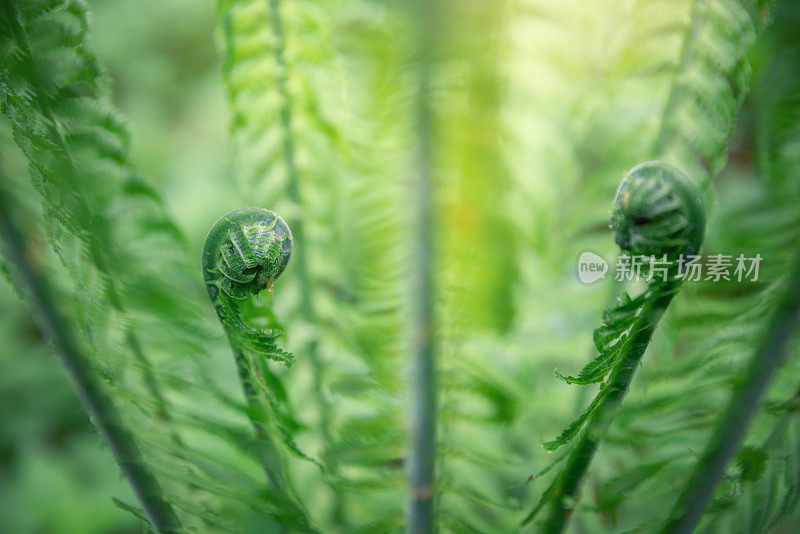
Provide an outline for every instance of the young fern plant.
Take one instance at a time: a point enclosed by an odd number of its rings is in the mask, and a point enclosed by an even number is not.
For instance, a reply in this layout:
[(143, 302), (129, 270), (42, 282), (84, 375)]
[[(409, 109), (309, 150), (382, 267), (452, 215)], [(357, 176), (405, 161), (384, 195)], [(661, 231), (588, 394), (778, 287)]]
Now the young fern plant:
[[(270, 380), (269, 370), (261, 364), (264, 357), (290, 366), (294, 361), (293, 355), (277, 346), (276, 339), (284, 333), (274, 328), (254, 328), (247, 325), (240, 310), (239, 302), (256, 295), (265, 290), (272, 294), (274, 281), (285, 269), (291, 256), (293, 242), (290, 228), (278, 215), (267, 209), (251, 207), (234, 210), (223, 217), (211, 228), (205, 240), (202, 256), (203, 275), (210, 300), (232, 348), (240, 380), (249, 408), (249, 415), (260, 445), (257, 454), (271, 485), (277, 492), (276, 497), (287, 502), (301, 518), (305, 514), (288, 477), (278, 445), (272, 438), (276, 430), (283, 443), (292, 453), (307, 459), (290, 438), (279, 402), (280, 392), (275, 393), (276, 380)], [(305, 531), (314, 531), (309, 525), (305, 524)]]
[(291, 366), (294, 360), (292, 355), (277, 346), (276, 340), (283, 332), (277, 329), (254, 329), (245, 324), (237, 302), (256, 295), (265, 290), (271, 293), (274, 281), (283, 272), (291, 256), (293, 241), (288, 225), (274, 212), (261, 208), (243, 208), (232, 211), (220, 219), (211, 229), (205, 240), (202, 259), (204, 279), (211, 302), (237, 355), (237, 362), (240, 372), (246, 371), (248, 376), (253, 367), (252, 356), (257, 353)]
[[(584, 367), (577, 376), (564, 376), (556, 371), (557, 376), (569, 384), (587, 385), (601, 383), (599, 392), (588, 408), (555, 439), (543, 445), (550, 453), (574, 440), (564, 467), (544, 493), (536, 507), (523, 521), (523, 525), (531, 522), (545, 505), (550, 507), (543, 531), (549, 533), (561, 532), (565, 527), (594, 454), (629, 388), (635, 372), (660, 320), (682, 283), (681, 259), (698, 253), (704, 237), (706, 217), (699, 190), (681, 170), (662, 162), (645, 162), (635, 167), (625, 176), (616, 193), (611, 221), (617, 243), (625, 255), (651, 257), (650, 267), (647, 273), (647, 288), (633, 299), (626, 293), (614, 307), (603, 314), (603, 325), (594, 332), (594, 339), (599, 355)], [(665, 266), (664, 271), (653, 268), (655, 260)]]

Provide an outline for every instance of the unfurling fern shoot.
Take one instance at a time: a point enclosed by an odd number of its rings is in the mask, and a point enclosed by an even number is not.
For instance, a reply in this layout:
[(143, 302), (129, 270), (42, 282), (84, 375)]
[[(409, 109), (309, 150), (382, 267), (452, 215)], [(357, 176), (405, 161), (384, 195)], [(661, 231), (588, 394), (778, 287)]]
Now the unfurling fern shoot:
[(204, 279), (211, 302), (234, 348), (259, 353), (276, 360), (291, 364), (293, 360), (290, 354), (278, 348), (275, 341), (283, 332), (273, 329), (254, 329), (247, 326), (242, 319), (237, 302), (256, 295), (265, 289), (271, 293), (274, 281), (284, 270), (290, 258), (292, 249), (292, 237), (288, 225), (275, 213), (263, 208), (242, 208), (228, 213), (213, 226), (205, 241), (203, 252), (203, 265)]
[(543, 444), (549, 452), (570, 442), (583, 430), (579, 438), (572, 444), (565, 466), (545, 492), (535, 509), (527, 517), (523, 523), (529, 523), (544, 506), (549, 505), (550, 509), (544, 530), (549, 533), (561, 532), (565, 526), (594, 453), (627, 391), (657, 325), (682, 282), (681, 266), (688, 256), (699, 254), (705, 231), (705, 212), (699, 190), (685, 174), (673, 166), (660, 162), (646, 162), (635, 167), (624, 177), (615, 197), (611, 220), (616, 242), (625, 254), (646, 257), (666, 268), (657, 271), (651, 267), (646, 278), (648, 287), (634, 299), (625, 294), (615, 307), (604, 313), (602, 326), (593, 333), (599, 355), (575, 377), (557, 375), (568, 383), (583, 385), (602, 383), (599, 393), (583, 414), (553, 441)]
[(265, 410), (259, 391), (265, 392), (269, 403), (275, 402), (266, 386), (257, 389), (252, 377), (261, 377), (256, 359), (265, 357), (291, 365), (293, 356), (276, 345), (276, 340), (283, 332), (277, 329), (252, 328), (245, 323), (239, 308), (238, 302), (256, 295), (265, 290), (271, 293), (274, 280), (283, 272), (291, 256), (292, 238), (288, 225), (272, 211), (261, 208), (241, 208), (233, 211), (224, 216), (212, 227), (205, 241), (202, 259), (204, 279), (210, 299), (232, 347), (243, 389), (251, 409), (253, 425), (259, 437), (270, 450), (260, 452), (261, 461), (272, 483), (277, 487), (287, 489), (278, 454), (264, 425), (269, 422), (271, 410)]

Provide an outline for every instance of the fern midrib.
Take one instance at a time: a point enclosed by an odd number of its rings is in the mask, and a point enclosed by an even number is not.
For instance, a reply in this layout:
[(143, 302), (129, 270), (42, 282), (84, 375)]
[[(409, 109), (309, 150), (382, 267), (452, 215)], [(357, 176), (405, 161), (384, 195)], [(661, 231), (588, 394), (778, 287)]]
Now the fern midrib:
[(705, 23), (708, 0), (695, 0), (690, 17), (691, 23), (685, 34), (681, 49), (680, 60), (671, 85), (669, 94), (660, 123), (660, 127), (654, 145), (653, 151), (654, 157), (658, 157), (664, 153), (667, 144), (671, 139), (669, 128), (669, 121), (680, 101), (682, 96), (682, 88), (681, 79), (692, 64), (694, 43), (702, 28)]
[[(583, 432), (568, 458), (564, 468), (555, 481), (554, 498), (550, 505), (550, 514), (543, 527), (543, 531), (549, 534), (562, 532), (565, 527), (571, 511), (564, 501), (576, 498), (594, 455), (613, 418), (628, 390), (640, 362), (644, 356), (653, 334), (673, 297), (677, 294), (669, 288), (660, 288), (665, 292), (658, 296), (654, 296), (654, 301), (646, 306), (639, 321), (640, 327), (626, 343), (625, 352), (616, 364), (600, 394), (599, 406), (584, 427)], [(523, 525), (531, 521), (539, 509), (538, 507), (523, 521)]]
[[(280, 96), (280, 123), (283, 134), (283, 149), (288, 178), (287, 188), (289, 197), (296, 206), (302, 206), (302, 198), (299, 186), (299, 170), (296, 162), (295, 149), (292, 132), (292, 117), (291, 98), (288, 87), (288, 67), (285, 57), (286, 41), (279, 0), (265, 0), (267, 4), (267, 12), (271, 14), (271, 25), (275, 40), (275, 59), (279, 69), (276, 78), (277, 91)], [(290, 223), (299, 245), (293, 255), (300, 281), (301, 315), (310, 324), (316, 324), (316, 316), (313, 305), (312, 282), (304, 248), (307, 244), (302, 216), (298, 216)], [(313, 337), (308, 343), (308, 356), (313, 372), (313, 394), (320, 410), (319, 429), (323, 443), (330, 443), (331, 438), (330, 423), (332, 416), (329, 403), (323, 393), (322, 377), (324, 373), (324, 365), (318, 351), (318, 341)], [(332, 473), (336, 472), (335, 466), (328, 466)], [(338, 493), (334, 500), (339, 503)]]
[[(167, 403), (160, 390), (149, 360), (144, 352), (132, 325), (128, 324), (125, 328), (124, 340), (134, 356), (139, 362), (143, 370), (145, 385), (155, 401), (156, 415), (161, 421), (170, 421)], [(85, 244), (97, 268), (104, 278), (107, 297), (112, 307), (123, 315), (127, 314), (104, 253), (98, 246), (97, 242), (78, 236)], [(79, 168), (66, 137), (62, 126), (52, 106), (52, 102), (37, 90), (35, 96), (39, 110), (48, 121), (48, 129), (69, 162), (71, 169), (75, 170)], [(16, 40), (31, 66), (35, 65), (34, 54), (24, 27), (20, 24), (15, 7), (4, 1), (7, 20)], [(38, 67), (29, 69), (34, 78), (32, 82), (35, 87), (44, 87)], [(84, 213), (92, 213), (82, 195), (76, 195), (76, 199)], [(180, 439), (175, 432), (171, 432), (172, 439), (180, 445)], [(90, 228), (96, 224), (92, 219), (88, 223)]]
[[(284, 473), (284, 469), (280, 464), (280, 453), (274, 442), (274, 438), (255, 415), (250, 415), (251, 424), (255, 433), (259, 440), (257, 454), (262, 467), (269, 481), (275, 489), (293, 496), (293, 490)], [(234, 360), (245, 397), (250, 409), (256, 412), (269, 421), (271, 414), (269, 410), (264, 408), (265, 404), (254, 385), (251, 374), (252, 365), (245, 348), (244, 349), (225, 326), (225, 334), (234, 355)], [(217, 296), (212, 298), (211, 305), (218, 314), (221, 324), (225, 325), (221, 312), (222, 304), (219, 300), (219, 291), (217, 287)]]
[(19, 280), (24, 285), (45, 329), (60, 350), (61, 362), (70, 377), (77, 397), (106, 442), (121, 470), (133, 489), (153, 529), (160, 534), (182, 533), (183, 529), (178, 518), (143, 458), (132, 436), (125, 428), (110, 398), (103, 392), (95, 374), (89, 364), (89, 358), (83, 353), (57, 308), (52, 293), (44, 278), (31, 263), (26, 261), (27, 256), (23, 239), (10, 216), (5, 196), (0, 194), (0, 233), (6, 245), (6, 250), (11, 263), (16, 267)]

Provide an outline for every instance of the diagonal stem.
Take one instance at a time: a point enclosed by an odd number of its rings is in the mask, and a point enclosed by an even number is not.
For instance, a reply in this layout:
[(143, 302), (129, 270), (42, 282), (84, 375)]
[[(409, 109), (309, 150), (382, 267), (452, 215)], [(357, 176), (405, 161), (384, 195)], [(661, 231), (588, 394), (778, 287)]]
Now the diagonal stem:
[(27, 261), (26, 247), (21, 235), (10, 216), (5, 196), (0, 193), (0, 233), (5, 244), (7, 258), (16, 271), (16, 278), (24, 287), (28, 296), (31, 300), (44, 329), (57, 346), (61, 362), (69, 377), (76, 395), (111, 451), (122, 472), (132, 487), (153, 529), (160, 534), (178, 533), (183, 531), (178, 518), (146, 464), (132, 436), (124, 426), (111, 400), (102, 389), (88, 359), (55, 305), (55, 299), (45, 279), (33, 264)]
[[(581, 436), (571, 452), (564, 469), (559, 475), (554, 497), (550, 505), (550, 513), (542, 531), (548, 534), (559, 533), (563, 531), (573, 510), (570, 502), (576, 499), (593, 457), (613, 418), (623, 399), (627, 393), (635, 373), (657, 326), (675, 293), (669, 290), (645, 310), (641, 326), (630, 341), (629, 348), (612, 372), (604, 388), (598, 409), (588, 422)], [(532, 519), (535, 511), (528, 516), (525, 523)]]
[(691, 533), (706, 510), (716, 488), (723, 476), (725, 468), (738, 450), (749, 424), (759, 408), (760, 399), (768, 387), (775, 372), (785, 361), (788, 355), (788, 344), (796, 333), (800, 316), (800, 261), (788, 279), (788, 285), (773, 315), (770, 325), (760, 346), (753, 355), (748, 371), (736, 389), (723, 416), (702, 456), (661, 532), (665, 534)]

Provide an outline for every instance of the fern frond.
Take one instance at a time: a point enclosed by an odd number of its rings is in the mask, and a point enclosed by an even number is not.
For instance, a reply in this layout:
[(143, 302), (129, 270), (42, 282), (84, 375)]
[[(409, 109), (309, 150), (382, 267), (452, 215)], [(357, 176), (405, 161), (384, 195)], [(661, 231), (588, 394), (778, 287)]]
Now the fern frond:
[[(326, 4), (292, 0), (279, 2), (251, 1), (219, 2), (219, 13), (225, 62), (224, 77), (233, 114), (234, 165), (246, 195), (281, 213), (292, 227), (298, 247), (282, 293), (297, 296), (275, 304), (286, 309), (287, 342), (298, 358), (291, 375), (283, 375), (292, 411), (311, 414), (297, 439), (316, 443), (326, 467), (326, 478), (335, 491), (322, 492), (313, 505), (324, 520), (357, 528), (372, 521), (364, 516), (356, 486), (373, 485), (394, 496), (372, 510), (376, 516), (401, 517), (403, 436), (400, 340), (403, 324), (400, 307), (403, 302), (402, 232), (400, 182), (384, 174), (387, 162), (398, 159), (394, 117), (374, 120), (390, 110), (379, 101), (383, 79), (371, 79), (369, 69), (349, 72), (333, 41), (336, 34), (351, 36), (353, 44), (349, 57), (375, 63), (375, 73), (392, 64), (367, 45), (392, 38), (395, 12), (379, 13), (383, 21), (358, 20), (363, 11), (349, 13), (342, 2)], [(375, 83), (361, 100), (348, 93), (358, 94)], [(308, 483), (320, 484), (319, 478), (308, 478)], [(370, 33), (387, 33), (374, 39)]]
[(20, 289), (33, 303), (42, 323), (59, 350), (61, 361), (71, 380), (78, 397), (111, 450), (124, 475), (131, 485), (143, 508), (146, 519), (156, 532), (166, 534), (183, 532), (182, 526), (172, 506), (165, 497), (162, 489), (143, 458), (133, 437), (125, 427), (112, 402), (97, 379), (90, 362), (81, 346), (73, 336), (56, 302), (55, 296), (37, 268), (28, 260), (30, 253), (12, 217), (10, 207), (6, 200), (7, 192), (0, 194), (0, 235), (3, 240), (5, 256), (13, 268), (12, 280), (18, 282)]
[(616, 307), (604, 313), (603, 318), (604, 325), (594, 331), (594, 343), (600, 354), (585, 366), (576, 377), (564, 376), (556, 370), (556, 375), (569, 384), (587, 385), (602, 382), (618, 361), (626, 341), (635, 334), (634, 328), (641, 313), (645, 302), (644, 295), (639, 295), (636, 299), (632, 299), (626, 293), (620, 300)]
[[(257, 449), (248, 447), (240, 435), (217, 436), (207, 427), (213, 420), (246, 421), (240, 402), (226, 390), (227, 372), (213, 361), (225, 353), (207, 315), (202, 315), (202, 297), (198, 294), (199, 280), (179, 231), (166, 215), (158, 195), (132, 172), (126, 161), (127, 133), (108, 101), (108, 85), (86, 41), (86, 4), (74, 1), (45, 1), (22, 4), (3, 3), (3, 69), (0, 73), (3, 111), (12, 123), (15, 140), (29, 161), (33, 184), (42, 197), (47, 229), (62, 269), (71, 278), (76, 330), (86, 336), (96, 374), (86, 380), (105, 381), (124, 421), (167, 494), (191, 495), (190, 499), (171, 498), (186, 526), (204, 525), (212, 530), (229, 521), (237, 531), (242, 522), (274, 526), (276, 521), (301, 531), (311, 531), (310, 522), (290, 495), (258, 493), (264, 482), (246, 469), (234, 485), (247, 496), (233, 494), (231, 483), (213, 467), (216, 461), (231, 462), (240, 470), (254, 459)], [(225, 442), (225, 452), (189, 443), (199, 435)], [(168, 412), (169, 419), (159, 421), (158, 414)], [(236, 510), (228, 521), (218, 520)]]
[(753, 44), (759, 31), (764, 27), (770, 16), (770, 3), (733, 0), (698, 0), (693, 3), (689, 24), (685, 27), (680, 59), (674, 70), (673, 79), (653, 150), (656, 156), (676, 163), (693, 175), (706, 177), (702, 182), (712, 179), (722, 170), (726, 160), (726, 143), (734, 128), (738, 110), (747, 94), (752, 73), (747, 53)]
[(750, 421), (759, 408), (759, 401), (772, 380), (772, 375), (784, 364), (788, 354), (788, 346), (800, 322), (800, 259), (797, 268), (788, 275), (788, 282), (783, 290), (768, 328), (758, 350), (754, 353), (746, 374), (734, 392), (730, 402), (706, 449), (695, 469), (670, 516), (662, 528), (662, 532), (692, 532), (701, 518), (716, 487), (723, 475), (726, 466), (736, 453)]

